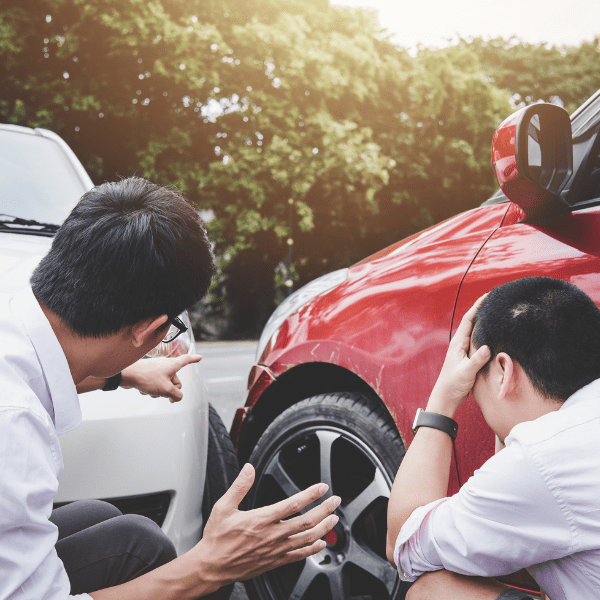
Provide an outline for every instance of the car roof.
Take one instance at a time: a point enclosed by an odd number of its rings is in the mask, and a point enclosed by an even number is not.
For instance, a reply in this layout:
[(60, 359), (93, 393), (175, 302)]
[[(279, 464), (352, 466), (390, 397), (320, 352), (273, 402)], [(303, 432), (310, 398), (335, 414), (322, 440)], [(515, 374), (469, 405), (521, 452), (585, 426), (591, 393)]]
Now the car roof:
[[(31, 134), (35, 135), (37, 131), (31, 128), (17, 125), (7, 124), (0, 124), (0, 130), (7, 130), (19, 133)], [(41, 133), (38, 135), (42, 135)]]

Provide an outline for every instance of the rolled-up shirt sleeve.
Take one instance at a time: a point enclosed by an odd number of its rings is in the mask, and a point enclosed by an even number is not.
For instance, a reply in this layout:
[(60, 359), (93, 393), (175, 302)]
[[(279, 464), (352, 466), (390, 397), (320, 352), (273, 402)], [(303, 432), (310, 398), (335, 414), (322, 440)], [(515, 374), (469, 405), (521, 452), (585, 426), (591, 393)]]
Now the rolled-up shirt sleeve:
[(396, 541), (394, 559), (401, 579), (408, 581), (414, 581), (420, 574), (444, 568), (437, 563), (439, 557), (428, 557), (421, 546), (421, 540), (426, 538), (418, 533), (422, 530), (426, 530), (428, 522), (434, 509), (449, 498), (443, 498), (418, 508), (413, 512), (402, 528)]
[(464, 575), (492, 577), (508, 574), (529, 566), (571, 554), (577, 551), (568, 516), (556, 500), (528, 451), (518, 440), (513, 440), (511, 444), (484, 464), (454, 497), (442, 499), (416, 509), (401, 529), (396, 542), (394, 557), (401, 580), (412, 581), (427, 572), (443, 569)]

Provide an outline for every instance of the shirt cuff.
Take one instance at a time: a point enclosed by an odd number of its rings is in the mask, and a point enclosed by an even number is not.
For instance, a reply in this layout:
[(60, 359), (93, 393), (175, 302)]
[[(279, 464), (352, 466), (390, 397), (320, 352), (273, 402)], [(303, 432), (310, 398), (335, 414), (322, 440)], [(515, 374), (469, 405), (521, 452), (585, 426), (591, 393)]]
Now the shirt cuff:
[(435, 508), (449, 498), (443, 498), (415, 509), (403, 526), (400, 531), (396, 541), (394, 555), (394, 561), (401, 580), (410, 582), (415, 581), (422, 573), (441, 569), (442, 567), (427, 562), (420, 551), (419, 533), (427, 523), (428, 518)]

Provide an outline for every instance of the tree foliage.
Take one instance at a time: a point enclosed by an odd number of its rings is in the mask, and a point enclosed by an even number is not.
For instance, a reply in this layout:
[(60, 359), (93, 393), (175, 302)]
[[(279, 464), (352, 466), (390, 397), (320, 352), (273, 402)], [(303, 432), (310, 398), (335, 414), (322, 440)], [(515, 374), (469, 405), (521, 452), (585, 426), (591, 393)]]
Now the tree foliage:
[[(273, 308), (278, 285), (291, 278), (298, 285), (335, 268), (348, 265), (387, 244), (460, 211), (479, 205), (495, 188), (489, 164), (489, 144), (496, 125), (511, 112), (508, 93), (547, 99), (561, 87), (524, 70), (529, 51), (542, 66), (548, 58), (556, 68), (552, 75), (560, 82), (561, 51), (515, 45), (511, 42), (471, 40), (442, 50), (421, 49), (415, 57), (390, 42), (369, 11), (328, 5), (326, 1), (270, 0), (26, 0), (0, 11), (1, 121), (53, 129), (66, 139), (98, 182), (135, 173), (163, 184), (175, 184), (213, 218), (208, 224), (222, 271), (212, 298), (226, 298), (233, 333), (255, 335)], [(570, 65), (581, 64), (581, 77), (561, 97), (568, 105), (597, 84), (588, 64), (596, 55), (598, 45), (566, 52)]]
[(562, 47), (545, 44), (530, 44), (514, 38), (506, 40), (499, 38), (488, 40), (477, 39), (461, 40), (460, 45), (472, 51), (478, 56), (483, 68), (497, 86), (508, 91), (513, 95), (516, 104), (530, 104), (541, 100), (548, 102), (561, 102), (569, 112), (573, 111), (600, 87), (600, 72), (597, 67), (600, 60), (600, 42), (598, 38), (575, 47)]

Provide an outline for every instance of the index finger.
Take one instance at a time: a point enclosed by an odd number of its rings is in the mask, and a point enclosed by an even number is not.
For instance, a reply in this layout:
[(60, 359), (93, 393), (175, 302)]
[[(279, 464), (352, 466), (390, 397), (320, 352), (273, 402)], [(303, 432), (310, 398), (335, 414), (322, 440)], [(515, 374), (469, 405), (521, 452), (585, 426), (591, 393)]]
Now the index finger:
[(185, 366), (189, 364), (196, 363), (202, 360), (202, 356), (193, 354), (184, 355), (169, 359), (169, 360), (173, 361), (171, 367), (172, 371), (175, 373)]
[(473, 326), (473, 321), (479, 307), (488, 294), (486, 293), (478, 299), (462, 318), (453, 338), (468, 352), (470, 338)]
[(311, 504), (323, 496), (329, 489), (327, 485), (323, 483), (318, 483), (284, 500), (270, 506), (260, 509), (268, 513), (268, 520), (274, 522), (278, 522), (302, 511), (302, 509)]

